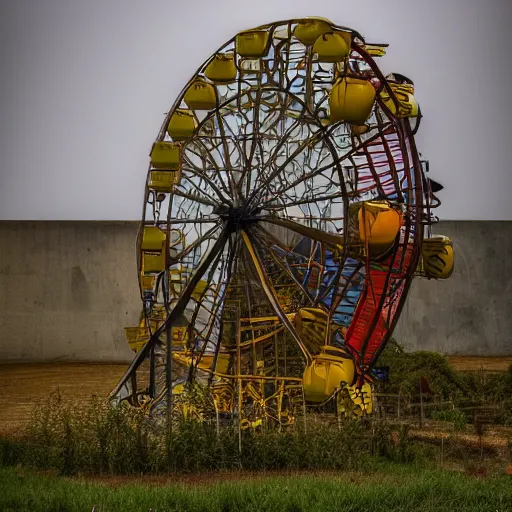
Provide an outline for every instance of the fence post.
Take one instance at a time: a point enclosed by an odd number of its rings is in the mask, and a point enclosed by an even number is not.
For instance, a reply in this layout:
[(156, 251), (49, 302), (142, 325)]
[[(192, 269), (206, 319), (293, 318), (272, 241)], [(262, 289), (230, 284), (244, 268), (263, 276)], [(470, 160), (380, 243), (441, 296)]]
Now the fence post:
[(421, 380), (420, 382), (420, 425), (419, 425), (421, 430), (423, 428), (424, 414), (423, 398), (423, 394), (421, 388)]
[(303, 412), (304, 430), (304, 434), (307, 434), (307, 428), (306, 409), (306, 402), (305, 397), (304, 388), (302, 385), (302, 394)]

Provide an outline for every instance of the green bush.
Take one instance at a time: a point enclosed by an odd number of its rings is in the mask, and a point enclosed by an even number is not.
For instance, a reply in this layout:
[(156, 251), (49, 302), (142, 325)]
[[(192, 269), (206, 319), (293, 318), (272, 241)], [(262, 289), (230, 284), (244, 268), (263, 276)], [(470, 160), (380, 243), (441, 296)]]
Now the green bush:
[(434, 411), (431, 418), (440, 421), (444, 421), (453, 423), (454, 429), (458, 431), (464, 430), (466, 425), (469, 421), (467, 415), (462, 411), (458, 409), (446, 409), (448, 410)]
[(378, 390), (384, 393), (407, 395), (415, 395), (419, 393), (420, 379), (425, 378), (433, 394), (438, 398), (444, 400), (449, 399), (460, 408), (464, 406), (491, 404), (498, 405), (501, 409), (499, 422), (503, 424), (512, 424), (512, 364), (506, 373), (500, 372), (493, 373), (480, 371), (464, 372), (458, 372), (453, 369), (447, 358), (437, 353), (424, 351), (412, 352), (406, 352), (395, 340), (391, 338), (376, 364), (390, 367), (389, 378), (387, 382), (378, 384)]
[(460, 380), (459, 375), (452, 367), (447, 359), (438, 353), (422, 351), (408, 353), (391, 338), (378, 361), (378, 365), (390, 366), (389, 381), (381, 385), (382, 391), (386, 393), (415, 394), (419, 393), (419, 385), (422, 378), (426, 379), (432, 392), (443, 398), (463, 396), (465, 389)]

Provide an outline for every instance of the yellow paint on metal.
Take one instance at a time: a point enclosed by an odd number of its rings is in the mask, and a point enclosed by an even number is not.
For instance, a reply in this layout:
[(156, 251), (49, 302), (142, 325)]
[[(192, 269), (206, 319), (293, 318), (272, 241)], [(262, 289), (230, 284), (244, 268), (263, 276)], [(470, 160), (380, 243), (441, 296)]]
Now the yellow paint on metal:
[(212, 389), (212, 393), (215, 409), (216, 407), (217, 412), (224, 413), (233, 411), (235, 395), (233, 387), (230, 383), (224, 381), (220, 381), (213, 384)]
[(141, 245), (141, 249), (144, 251), (162, 251), (164, 247), (166, 239), (166, 233), (156, 226), (145, 226), (143, 231), (143, 235)]
[(364, 45), (363, 46), (364, 50), (370, 55), (376, 57), (385, 56), (386, 52), (387, 45), (384, 45), (366, 44)]
[(159, 171), (151, 170), (149, 178), (148, 187), (152, 190), (159, 192), (171, 192), (176, 184), (179, 184), (181, 177), (181, 171)]
[(393, 243), (400, 229), (401, 223), (401, 216), (400, 212), (392, 208), (388, 201), (365, 201), (362, 205), (358, 212), (359, 226), (359, 234), (362, 241), (376, 247)]
[(204, 72), (206, 77), (216, 83), (222, 84), (231, 83), (235, 81), (237, 75), (237, 71), (234, 60), (234, 55), (231, 53), (225, 53), (223, 54), (216, 54), (213, 60), (209, 63)]
[(184, 100), (188, 107), (193, 110), (211, 110), (216, 107), (217, 103), (216, 91), (214, 85), (208, 82), (203, 77), (198, 77), (187, 90), (184, 95)]
[(164, 271), (166, 266), (165, 263), (165, 254), (162, 250), (161, 252), (143, 252), (142, 257), (142, 271), (145, 273), (158, 273)]
[(152, 167), (164, 170), (179, 170), (180, 166), (181, 148), (181, 144), (173, 142), (159, 141), (161, 142), (155, 142), (152, 149), (150, 157)]
[(392, 207), (388, 201), (383, 200), (381, 201), (368, 201), (352, 204), (349, 208), (351, 218), (354, 219), (354, 228), (356, 232), (352, 234), (359, 239), (360, 247), (359, 253), (363, 256), (368, 254), (373, 257), (378, 257), (384, 255), (394, 244), (402, 224), (402, 215), (400, 211)]
[(373, 403), (372, 388), (369, 383), (365, 383), (360, 387), (356, 385), (343, 387), (338, 395), (338, 412), (344, 414), (347, 418), (361, 417), (367, 414), (371, 414), (373, 409)]
[(446, 279), (452, 275), (454, 267), (454, 257), (453, 244), (449, 238), (441, 235), (437, 235), (423, 240), (422, 251), (422, 255), (420, 265), (422, 273), (429, 278)]
[[(327, 32), (318, 37), (313, 46), (313, 53), (316, 53), (319, 61), (330, 63), (339, 62), (345, 59), (350, 54), (350, 34), (341, 32)], [(347, 35), (348, 37), (348, 43), (347, 40)]]
[(243, 57), (257, 58), (262, 57), (268, 52), (269, 33), (265, 31), (252, 30), (243, 32), (236, 35), (236, 52)]
[(343, 77), (336, 82), (332, 88), (329, 97), (330, 117), (333, 122), (342, 121), (357, 125), (362, 125), (370, 115), (375, 101), (376, 94), (375, 89), (369, 81), (350, 77)]
[(294, 319), (294, 323), (299, 334), (306, 342), (310, 346), (317, 349), (321, 346), (325, 345), (326, 338), (330, 338), (330, 333), (338, 327), (336, 324), (331, 324), (329, 334), (326, 333), (327, 329), (328, 316), (326, 312), (318, 308), (301, 308), (297, 313)]
[[(214, 354), (210, 353), (204, 353), (197, 363), (197, 354), (195, 355), (188, 351), (184, 352), (173, 352), (173, 359), (181, 363), (186, 366), (190, 366), (192, 363), (197, 365), (201, 370), (212, 370), (214, 359)], [(219, 353), (217, 358), (216, 369), (215, 373), (219, 373), (222, 374), (227, 372), (229, 364), (229, 354), (223, 353)]]
[(351, 133), (357, 135), (361, 135), (368, 132), (370, 128), (368, 125), (351, 125)]
[(186, 140), (192, 136), (197, 126), (197, 122), (194, 114), (192, 111), (185, 109), (177, 109), (173, 114), (170, 120), (166, 131), (173, 140), (178, 141)]
[(388, 82), (389, 85), (398, 102), (398, 112), (392, 97), (385, 88), (380, 92), (380, 96), (384, 104), (390, 109), (391, 113), (400, 118), (411, 117), (418, 117), (419, 107), (414, 95), (414, 88), (412, 84), (401, 84), (390, 82)]
[(199, 301), (202, 295), (206, 290), (208, 286), (208, 282), (205, 280), (200, 280), (194, 289), (192, 293), (192, 297)]
[(307, 46), (312, 44), (322, 35), (327, 32), (331, 31), (332, 23), (325, 19), (317, 18), (308, 18), (310, 19), (305, 19), (299, 22), (295, 28), (294, 35), (301, 43)]
[(153, 289), (155, 282), (155, 276), (151, 276), (141, 275), (141, 281), (140, 279), (141, 286), (144, 291), (148, 291), (153, 290)]
[(320, 354), (313, 356), (313, 361), (305, 370), (303, 376), (303, 381), (304, 393), (306, 400), (319, 403), (329, 399), (338, 388), (345, 385), (349, 385), (353, 382), (355, 374), (355, 367), (354, 363), (343, 350), (332, 347), (327, 347), (323, 346)]

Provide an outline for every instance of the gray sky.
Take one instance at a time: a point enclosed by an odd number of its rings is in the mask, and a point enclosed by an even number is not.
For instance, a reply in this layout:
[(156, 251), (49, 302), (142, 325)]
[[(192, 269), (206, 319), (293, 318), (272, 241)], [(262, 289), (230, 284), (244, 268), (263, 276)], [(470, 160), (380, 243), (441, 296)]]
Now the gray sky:
[(442, 219), (512, 219), (512, 171), (509, 160), (512, 143), (510, 81), (512, 6), (511, 0), (205, 0), (151, 0), (0, 0), (0, 219), (136, 220), (140, 218), (149, 151), (163, 120), (163, 116), (199, 65), (236, 32), (264, 23), (300, 16), (322, 16), (360, 31), (369, 42), (390, 42), (388, 54), (378, 62), (385, 72), (397, 71), (413, 79), (424, 117), (417, 139), (418, 148), (431, 162), (431, 176), (446, 187), (439, 195), (444, 204), (437, 212)]

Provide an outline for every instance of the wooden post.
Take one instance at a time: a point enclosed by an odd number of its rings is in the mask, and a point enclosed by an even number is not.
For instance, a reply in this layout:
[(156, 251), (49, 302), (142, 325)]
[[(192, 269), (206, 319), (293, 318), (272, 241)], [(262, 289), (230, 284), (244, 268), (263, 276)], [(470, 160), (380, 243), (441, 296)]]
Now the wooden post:
[(340, 403), (340, 397), (342, 396), (342, 392), (341, 387), (336, 394), (335, 396), (336, 402), (336, 409), (337, 417), (338, 429), (341, 433), (341, 415), (340, 408), (341, 410)]
[(305, 435), (307, 433), (307, 429), (306, 410), (306, 405), (304, 389), (304, 388), (302, 384), (302, 392), (303, 408), (303, 412), (304, 430)]
[(424, 416), (423, 396), (423, 394), (421, 388), (421, 380), (420, 383), (420, 422), (419, 426), (421, 430), (423, 428)]
[(278, 431), (281, 432), (282, 430), (282, 402), (284, 394), (284, 381), (280, 382), (276, 381), (274, 385), (275, 387), (279, 386), (279, 394), (277, 400), (277, 407), (278, 427)]
[(172, 428), (173, 397), (172, 394), (172, 327), (168, 326), (166, 330), (166, 369), (167, 367), (166, 376), (166, 383), (167, 413), (167, 430), (170, 435)]
[(218, 408), (216, 403), (215, 405), (216, 423), (216, 431), (217, 439), (221, 438), (220, 437), (220, 424), (219, 413)]
[[(242, 450), (241, 422), (242, 408), (242, 392), (241, 369), (241, 328), (240, 309), (237, 305), (236, 310), (236, 328), (237, 330), (236, 335), (237, 357), (236, 365), (237, 379), (237, 414), (238, 442), (239, 456), (241, 456)], [(240, 463), (241, 465), (241, 458)]]

